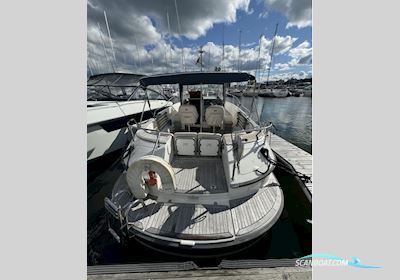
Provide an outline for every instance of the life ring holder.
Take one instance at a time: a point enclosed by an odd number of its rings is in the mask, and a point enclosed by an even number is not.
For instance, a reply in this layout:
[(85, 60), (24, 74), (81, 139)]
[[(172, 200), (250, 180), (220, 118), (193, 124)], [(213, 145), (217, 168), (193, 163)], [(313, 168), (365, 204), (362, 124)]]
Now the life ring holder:
[[(148, 155), (140, 158), (132, 163), (129, 167), (126, 176), (128, 185), (131, 192), (137, 199), (145, 199), (149, 194), (156, 197), (158, 196), (159, 192), (164, 192), (171, 193), (175, 192), (176, 184), (176, 180), (174, 172), (170, 164), (160, 157), (152, 155)], [(147, 180), (143, 175), (145, 172), (149, 177)]]

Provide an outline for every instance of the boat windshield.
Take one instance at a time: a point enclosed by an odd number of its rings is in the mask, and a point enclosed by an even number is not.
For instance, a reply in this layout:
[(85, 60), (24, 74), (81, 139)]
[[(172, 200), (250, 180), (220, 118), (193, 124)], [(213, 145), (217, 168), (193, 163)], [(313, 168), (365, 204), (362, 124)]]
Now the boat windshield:
[(96, 101), (122, 101), (127, 100), (137, 87), (137, 86), (124, 87), (112, 86), (105, 86), (101, 85), (103, 86), (87, 86), (87, 100)]
[(146, 99), (153, 100), (167, 100), (168, 98), (163, 92), (163, 90), (161, 86), (150, 86), (145, 89), (141, 87), (136, 88), (129, 98), (129, 100), (142, 100)]
[(139, 79), (144, 75), (124, 73), (103, 73), (105, 74), (92, 75), (87, 82), (87, 101), (116, 101), (139, 100), (148, 99), (157, 100), (161, 99), (165, 101), (166, 97), (162, 92), (164, 92), (160, 86), (152, 86), (147, 88), (147, 94), (142, 88), (139, 83)]
[[(119, 101), (136, 100), (140, 100), (147, 99), (146, 92), (144, 89), (139, 86), (115, 86), (95, 85), (97, 86), (87, 85), (87, 101)], [(166, 96), (160, 91), (160, 87), (152, 86), (147, 88), (148, 99), (153, 100), (167, 100)]]

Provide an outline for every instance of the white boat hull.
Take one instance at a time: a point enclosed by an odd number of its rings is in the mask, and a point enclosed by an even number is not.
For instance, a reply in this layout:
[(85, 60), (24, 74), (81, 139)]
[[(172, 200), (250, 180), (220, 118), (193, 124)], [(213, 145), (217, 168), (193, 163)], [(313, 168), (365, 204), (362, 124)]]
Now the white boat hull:
[(287, 97), (289, 94), (288, 90), (286, 89), (274, 89), (272, 92), (274, 97), (282, 98), (283, 97)]
[(266, 89), (261, 89), (258, 91), (258, 95), (264, 97), (279, 97), (279, 98), (283, 97), (287, 97), (289, 94), (288, 90), (286, 89), (274, 89), (268, 88)]
[(151, 109), (148, 105), (147, 101), (139, 100), (134, 101), (125, 101), (121, 102), (103, 101), (88, 102), (87, 115), (87, 160), (90, 161), (112, 152), (116, 151), (125, 147), (131, 138), (126, 127), (126, 124), (129, 119), (134, 118), (139, 122), (144, 103), (146, 101), (144, 119), (151, 117), (154, 111), (165, 107), (171, 103), (164, 100), (150, 100)]

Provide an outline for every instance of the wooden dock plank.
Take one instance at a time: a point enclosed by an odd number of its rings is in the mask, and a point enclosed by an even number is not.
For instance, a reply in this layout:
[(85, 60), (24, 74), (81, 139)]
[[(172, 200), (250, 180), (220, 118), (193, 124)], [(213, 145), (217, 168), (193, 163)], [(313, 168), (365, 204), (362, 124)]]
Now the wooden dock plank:
[[(271, 138), (270, 145), (272, 149), (277, 156), (278, 160), (282, 160), (285, 164), (295, 171), (299, 172), (308, 176), (312, 178), (312, 155), (303, 150), (282, 138), (277, 135), (272, 133)], [(300, 178), (304, 188), (308, 190), (312, 196), (312, 182), (308, 182), (301, 178)], [(310, 195), (307, 197), (311, 197)]]

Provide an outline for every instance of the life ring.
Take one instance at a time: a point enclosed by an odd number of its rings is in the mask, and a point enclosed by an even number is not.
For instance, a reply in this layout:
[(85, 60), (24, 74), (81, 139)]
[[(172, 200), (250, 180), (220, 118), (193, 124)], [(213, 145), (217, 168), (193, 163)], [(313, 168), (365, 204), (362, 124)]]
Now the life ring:
[(146, 198), (148, 194), (150, 194), (157, 197), (160, 191), (172, 193), (175, 191), (176, 181), (174, 171), (169, 163), (160, 157), (152, 155), (148, 155), (140, 158), (132, 163), (128, 169), (126, 176), (128, 185), (133, 195), (137, 198), (142, 199)]

